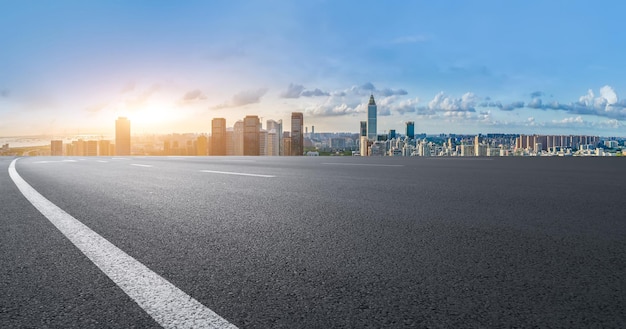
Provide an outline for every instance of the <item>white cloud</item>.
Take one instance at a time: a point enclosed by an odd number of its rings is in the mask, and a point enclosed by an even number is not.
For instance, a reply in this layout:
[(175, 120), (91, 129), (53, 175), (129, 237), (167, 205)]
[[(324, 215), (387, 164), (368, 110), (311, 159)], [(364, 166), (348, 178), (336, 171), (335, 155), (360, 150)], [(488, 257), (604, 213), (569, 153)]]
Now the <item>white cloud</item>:
[(447, 95), (440, 91), (428, 104), (428, 108), (431, 110), (436, 111), (450, 112), (459, 111), (475, 112), (475, 107), (478, 101), (478, 97), (474, 94), (470, 92), (466, 93), (460, 98), (454, 98)]
[(245, 105), (259, 103), (261, 98), (267, 93), (268, 89), (266, 88), (261, 88), (254, 90), (248, 90), (242, 91), (238, 93), (233, 96), (231, 101), (226, 103), (220, 104), (212, 108), (217, 109), (243, 106)]

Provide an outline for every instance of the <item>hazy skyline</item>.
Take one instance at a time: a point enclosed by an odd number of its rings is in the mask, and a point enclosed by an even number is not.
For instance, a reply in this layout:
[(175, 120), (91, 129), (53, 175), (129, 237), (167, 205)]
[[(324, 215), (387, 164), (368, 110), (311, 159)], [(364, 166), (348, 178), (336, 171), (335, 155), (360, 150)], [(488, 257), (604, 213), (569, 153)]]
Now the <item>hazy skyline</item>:
[(626, 44), (621, 17), (626, 5), (610, 1), (508, 1), (437, 2), (313, 1), (307, 3), (283, 1), (90, 2), (74, 1), (4, 1), (0, 15), (0, 83), (0, 136), (86, 132), (112, 134), (117, 116), (127, 116), (133, 123), (133, 133), (211, 132), (211, 118), (224, 117), (229, 127), (249, 114), (268, 119), (282, 119), (288, 130), (291, 112), (304, 112), (304, 126), (316, 126), (315, 131), (359, 131), (359, 121), (366, 120), (369, 95), (374, 94), (378, 108), (378, 133), (393, 129), (404, 132), (404, 121), (415, 121), (415, 133), (462, 133), (585, 134), (605, 136), (625, 136), (626, 100), (618, 96), (626, 91), (626, 68), (622, 65)]

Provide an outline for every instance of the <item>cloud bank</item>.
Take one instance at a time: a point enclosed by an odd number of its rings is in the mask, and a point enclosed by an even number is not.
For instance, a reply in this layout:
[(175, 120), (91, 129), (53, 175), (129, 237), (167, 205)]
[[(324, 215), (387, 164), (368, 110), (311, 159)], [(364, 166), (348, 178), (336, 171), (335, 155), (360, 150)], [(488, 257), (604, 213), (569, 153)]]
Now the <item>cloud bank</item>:
[(261, 98), (268, 92), (268, 88), (258, 88), (260, 89), (242, 91), (236, 94), (232, 97), (231, 101), (212, 107), (215, 109), (238, 107), (250, 104), (260, 103)]

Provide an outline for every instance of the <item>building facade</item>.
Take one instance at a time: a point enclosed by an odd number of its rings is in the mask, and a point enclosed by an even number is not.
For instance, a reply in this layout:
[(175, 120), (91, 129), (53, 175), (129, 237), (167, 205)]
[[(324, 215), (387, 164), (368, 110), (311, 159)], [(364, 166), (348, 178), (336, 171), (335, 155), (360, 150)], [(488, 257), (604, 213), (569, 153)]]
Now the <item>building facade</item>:
[(211, 155), (216, 155), (223, 156), (227, 154), (226, 149), (226, 120), (223, 118), (213, 118), (211, 126), (212, 126), (211, 141)]
[(116, 129), (115, 136), (115, 152), (117, 156), (127, 156), (131, 154), (131, 132), (130, 121), (125, 117), (118, 117), (115, 125)]
[(291, 155), (298, 156), (304, 154), (304, 146), (303, 123), (303, 113), (299, 112), (292, 112), (291, 121)]
[(367, 136), (370, 141), (375, 141), (377, 138), (377, 107), (373, 95), (371, 95), (369, 101), (368, 105), (367, 130)]

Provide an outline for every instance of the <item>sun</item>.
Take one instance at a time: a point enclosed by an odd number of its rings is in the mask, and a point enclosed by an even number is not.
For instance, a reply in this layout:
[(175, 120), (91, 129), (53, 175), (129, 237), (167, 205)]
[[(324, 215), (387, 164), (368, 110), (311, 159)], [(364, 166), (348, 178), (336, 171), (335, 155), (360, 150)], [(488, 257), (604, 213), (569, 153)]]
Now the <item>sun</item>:
[(162, 127), (177, 120), (178, 118), (177, 112), (174, 108), (161, 105), (150, 105), (143, 107), (129, 113), (128, 117), (135, 128), (148, 131)]

